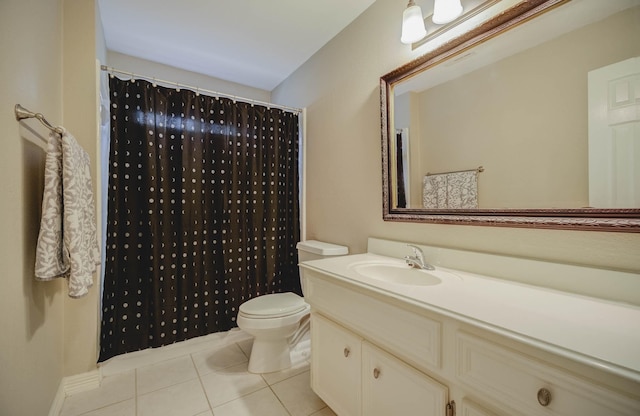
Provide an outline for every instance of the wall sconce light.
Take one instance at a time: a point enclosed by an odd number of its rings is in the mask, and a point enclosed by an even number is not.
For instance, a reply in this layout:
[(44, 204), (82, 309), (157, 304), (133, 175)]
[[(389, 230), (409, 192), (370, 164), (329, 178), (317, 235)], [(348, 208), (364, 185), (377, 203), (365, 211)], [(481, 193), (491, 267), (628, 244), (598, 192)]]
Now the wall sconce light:
[(457, 18), (462, 15), (463, 9), (460, 0), (435, 0), (434, 7), (434, 12), (432, 17), (432, 21), (436, 24), (440, 25), (452, 22)]
[[(405, 44), (413, 44), (418, 42), (425, 38), (427, 34), (421, 8), (415, 4), (415, 0), (409, 0), (408, 4), (403, 13), (403, 17), (401, 42)], [(464, 10), (460, 0), (434, 0), (434, 10), (431, 19), (437, 27), (450, 23), (462, 16)], [(470, 0), (470, 6), (471, 15), (479, 12), (490, 5), (495, 3), (500, 0)]]
[(426, 36), (426, 32), (423, 15), (420, 7), (415, 4), (414, 0), (409, 0), (407, 7), (403, 13), (402, 33), (401, 38), (401, 42), (405, 44), (411, 44), (420, 40)]

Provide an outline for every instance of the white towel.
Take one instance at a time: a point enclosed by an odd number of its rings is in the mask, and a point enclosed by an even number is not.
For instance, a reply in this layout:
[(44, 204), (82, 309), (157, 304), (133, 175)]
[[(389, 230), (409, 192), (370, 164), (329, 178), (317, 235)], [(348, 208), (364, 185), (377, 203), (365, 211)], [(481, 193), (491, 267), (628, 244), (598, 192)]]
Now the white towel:
[(67, 277), (69, 285), (68, 293), (70, 297), (77, 298), (86, 295), (93, 284), (93, 273), (100, 262), (90, 170), (90, 160), (88, 154), (82, 149), (73, 136), (66, 132), (61, 137), (56, 133), (50, 133), (45, 164), (44, 188), (41, 225), (37, 244), (35, 274), (37, 280), (49, 280), (60, 277)]

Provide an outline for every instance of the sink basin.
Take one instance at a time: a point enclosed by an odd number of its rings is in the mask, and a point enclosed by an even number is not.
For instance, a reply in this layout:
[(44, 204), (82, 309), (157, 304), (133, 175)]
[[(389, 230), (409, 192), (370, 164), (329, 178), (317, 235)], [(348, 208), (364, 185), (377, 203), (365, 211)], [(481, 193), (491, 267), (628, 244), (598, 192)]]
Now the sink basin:
[(406, 285), (429, 286), (440, 284), (443, 281), (431, 271), (423, 270), (412, 268), (405, 264), (401, 263), (396, 264), (382, 263), (363, 263), (350, 266), (354, 271), (362, 276), (377, 280), (393, 283)]

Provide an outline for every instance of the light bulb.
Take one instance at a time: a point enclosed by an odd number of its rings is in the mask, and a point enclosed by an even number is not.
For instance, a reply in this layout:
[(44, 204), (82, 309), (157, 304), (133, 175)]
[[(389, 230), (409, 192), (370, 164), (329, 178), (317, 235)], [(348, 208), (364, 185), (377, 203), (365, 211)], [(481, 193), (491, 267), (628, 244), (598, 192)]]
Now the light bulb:
[(463, 10), (460, 0), (435, 0), (434, 7), (434, 11), (432, 19), (433, 23), (441, 25), (454, 21), (458, 17), (462, 14)]
[(420, 6), (416, 6), (413, 0), (411, 0), (403, 13), (403, 18), (401, 42), (405, 44), (410, 44), (418, 41), (426, 36), (426, 30), (424, 24), (424, 20)]

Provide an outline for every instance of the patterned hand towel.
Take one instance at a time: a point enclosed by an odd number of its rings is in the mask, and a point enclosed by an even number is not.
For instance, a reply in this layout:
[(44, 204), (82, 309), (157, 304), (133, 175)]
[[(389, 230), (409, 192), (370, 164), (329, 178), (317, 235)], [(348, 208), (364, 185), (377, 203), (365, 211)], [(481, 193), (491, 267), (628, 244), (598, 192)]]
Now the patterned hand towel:
[(447, 178), (445, 174), (436, 174), (434, 175), (426, 175), (423, 180), (423, 207), (429, 209), (440, 209), (447, 208)]
[(45, 184), (43, 198), (41, 226), (37, 245), (35, 275), (38, 280), (49, 280), (59, 277), (67, 277), (69, 285), (69, 296), (75, 298), (85, 296), (93, 283), (93, 273), (100, 262), (90, 170), (90, 158), (70, 133), (66, 132), (61, 137), (55, 133), (50, 133), (45, 164)]
[(474, 209), (478, 208), (478, 173), (475, 169), (470, 171), (458, 172), (448, 174), (447, 183), (448, 208), (459, 209)]

